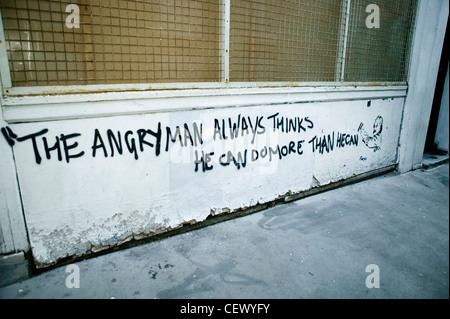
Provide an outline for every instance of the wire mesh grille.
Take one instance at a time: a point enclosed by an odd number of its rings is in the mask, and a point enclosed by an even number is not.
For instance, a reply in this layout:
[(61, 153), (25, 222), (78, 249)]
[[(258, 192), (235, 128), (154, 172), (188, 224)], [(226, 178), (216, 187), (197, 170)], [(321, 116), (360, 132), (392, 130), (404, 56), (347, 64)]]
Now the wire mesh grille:
[[(8, 46), (8, 53), (12, 82), (16, 86), (90, 84), (218, 81), (219, 77), (219, 3), (214, 0), (171, 0), (167, 1), (111, 0), (82, 0), (78, 1), (60, 0), (2, 0), (1, 5), (4, 30)], [(69, 3), (79, 5), (80, 28), (67, 28), (66, 21), (69, 14), (64, 11)]]
[(335, 69), (338, 47), (338, 38), (342, 1), (330, 0), (304, 1), (266, 0), (231, 0), (230, 56), (230, 81), (333, 81), (335, 76)]
[(371, 11), (366, 9), (369, 5), (373, 3), (373, 0), (352, 0), (350, 14), (347, 51), (346, 56), (344, 81), (368, 81), (372, 82), (381, 81), (402, 81), (406, 80), (406, 76), (408, 56), (412, 25), (414, 20), (415, 12), (417, 1), (411, 1), (403, 0), (378, 2), (379, 12), (379, 28), (368, 28), (366, 24), (366, 20), (370, 15)]
[[(351, 82), (404, 81), (406, 77), (408, 54), (415, 13), (416, 0), (393, 0), (377, 1), (380, 9), (380, 28), (368, 28), (366, 24), (366, 8), (373, 0), (230, 0), (229, 76), (222, 77), (224, 53), (224, 31), (223, 14), (225, 0), (2, 0), (0, 3), (11, 77), (13, 86), (72, 85), (130, 83), (220, 82), (224, 77), (231, 82), (314, 82), (346, 81)], [(79, 6), (80, 28), (67, 28), (66, 20), (69, 14), (65, 9), (70, 3)], [(348, 7), (350, 15), (346, 16)]]

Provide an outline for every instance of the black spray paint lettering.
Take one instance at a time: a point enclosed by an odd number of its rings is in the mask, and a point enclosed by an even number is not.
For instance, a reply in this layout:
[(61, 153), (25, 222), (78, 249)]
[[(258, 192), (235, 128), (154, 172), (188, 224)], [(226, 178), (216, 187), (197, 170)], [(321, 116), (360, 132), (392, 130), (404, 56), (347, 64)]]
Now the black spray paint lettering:
[(221, 155), (219, 159), (219, 163), (223, 166), (228, 166), (232, 161), (237, 168), (239, 170), (241, 166), (245, 168), (245, 167), (247, 163), (247, 150), (244, 150), (244, 152), (238, 152), (237, 151), (236, 158), (231, 151), (228, 151), (228, 152)]
[[(139, 157), (138, 150), (142, 153), (145, 149), (144, 145), (155, 149), (155, 155), (159, 156), (160, 152), (162, 135), (161, 123), (158, 123), (158, 127), (156, 131), (149, 129), (139, 129), (136, 131), (137, 135), (137, 142), (133, 131), (129, 130), (124, 134), (124, 140), (126, 147), (130, 154), (133, 154), (137, 161)], [(121, 156), (123, 153), (123, 145), (120, 131), (118, 131), (116, 136), (111, 129), (108, 129), (106, 134), (110, 152), (110, 156), (113, 157), (115, 149)], [(96, 157), (98, 148), (102, 150), (104, 157), (108, 157), (108, 153), (107, 148), (99, 130), (95, 128), (94, 134), (94, 138), (92, 146), (92, 157)]]
[(42, 137), (45, 152), (47, 160), (51, 159), (51, 152), (56, 150), (57, 152), (57, 157), (59, 161), (62, 161), (62, 156), (60, 144), (60, 140), (57, 136), (55, 137), (56, 141), (54, 145), (51, 147), (48, 146), (47, 138), (44, 136), (45, 137)]
[(319, 137), (315, 136), (309, 141), (308, 141), (312, 146), (312, 150), (314, 153), (317, 149), (321, 155), (325, 151), (328, 153), (334, 149), (334, 140), (335, 134), (333, 131), (332, 135), (328, 134), (328, 136)]
[(259, 159), (257, 158), (265, 159), (268, 155), (269, 157), (269, 161), (272, 161), (273, 157), (273, 155), (278, 155), (280, 159), (281, 157), (280, 152), (279, 145), (278, 145), (274, 147), (268, 146), (270, 147), (265, 146), (261, 149), (260, 150), (256, 149), (252, 149), (251, 153), (252, 157), (251, 158), (253, 162), (257, 160)]
[(37, 137), (44, 134), (48, 132), (48, 129), (44, 129), (40, 131), (35, 133), (34, 133), (21, 137), (22, 138), (17, 137), (17, 141), (20, 142), (30, 139), (32, 140), (32, 144), (35, 157), (35, 160), (37, 164), (40, 164), (42, 160), (42, 156), (41, 158), (37, 145), (36, 138)]
[[(155, 155), (159, 156), (164, 138), (162, 133), (166, 133), (165, 142), (165, 151), (168, 152), (170, 147), (173, 143), (180, 143), (180, 147), (196, 147), (203, 144), (203, 125), (195, 123), (178, 126), (174, 129), (166, 126), (164, 132), (161, 128), (161, 123), (159, 122), (156, 130), (149, 129), (127, 130), (125, 133), (108, 129), (105, 133), (95, 128), (91, 148), (93, 157), (101, 156), (110, 157), (121, 155), (127, 151), (138, 161), (140, 154), (150, 148), (154, 149)], [(41, 164), (43, 152), (48, 160), (53, 156), (61, 162), (64, 158), (68, 164), (73, 159), (84, 155), (84, 151), (76, 150), (78, 146), (76, 139), (81, 133), (62, 134), (51, 139), (44, 135), (48, 132), (48, 128), (19, 138), (9, 127), (0, 128), (4, 137), (12, 148), (16, 142), (22, 142), (30, 140), (35, 157), (36, 163)], [(227, 150), (219, 156), (218, 161), (222, 166), (229, 166), (232, 162), (237, 169), (246, 167), (249, 161), (254, 162), (264, 158), (271, 161), (275, 158), (280, 159), (292, 154), (302, 155), (304, 151), (303, 144), (305, 140), (301, 140), (292, 140), (284, 145), (266, 146), (256, 149), (249, 148), (235, 153)], [(375, 121), (372, 136), (366, 133), (361, 123), (358, 131), (359, 135), (336, 132), (321, 136), (315, 136), (307, 142), (311, 145), (311, 150), (320, 154), (329, 153), (335, 149), (351, 146), (358, 146), (358, 138), (361, 136), (364, 143), (370, 148), (379, 149), (378, 145), (381, 140), (382, 124), (382, 117), (378, 116)], [(214, 119), (214, 126), (213, 139), (225, 140), (230, 139), (236, 139), (245, 135), (252, 137), (252, 144), (257, 135), (266, 133), (266, 129), (263, 123), (264, 116), (251, 117), (239, 115), (234, 118)], [(301, 133), (315, 127), (314, 123), (307, 117), (286, 117), (275, 113), (267, 117), (274, 131), (278, 131), (286, 133)], [(210, 171), (214, 167), (211, 163), (214, 152), (206, 152), (202, 150), (195, 150), (195, 171)]]
[(120, 131), (117, 132), (117, 139), (116, 137), (111, 129), (108, 129), (107, 132), (108, 141), (110, 146), (110, 153), (112, 158), (114, 155), (114, 145), (117, 150), (117, 152), (121, 155), (123, 154), (123, 150), (121, 136)]
[(219, 163), (223, 166), (229, 166), (232, 162), (238, 170), (246, 167), (248, 158), (249, 157), (252, 162), (254, 162), (260, 159), (264, 159), (267, 157), (270, 162), (275, 158), (281, 159), (291, 154), (295, 154), (302, 155), (303, 153), (302, 145), (306, 140), (300, 140), (298, 141), (291, 141), (285, 145), (281, 145), (277, 144), (275, 147), (269, 146), (270, 147), (265, 146), (260, 149), (254, 149), (239, 151), (234, 154), (230, 151), (222, 154), (219, 158)]
[(279, 130), (285, 133), (294, 132), (301, 133), (302, 131), (304, 132), (308, 129), (312, 129), (314, 126), (313, 122), (307, 117), (302, 118), (298, 117), (290, 118), (282, 116), (279, 116), (279, 112), (274, 114), (267, 117), (273, 120), (273, 130)]
[(352, 134), (343, 133), (339, 133), (338, 131), (336, 138), (336, 146), (340, 148), (342, 148), (346, 146), (350, 146), (353, 145), (358, 146), (358, 134), (350, 135)]
[(2, 127), (1, 130), (2, 133), (5, 138), (10, 146), (12, 147), (15, 144), (14, 139), (18, 138), (17, 137), (17, 136), (7, 125), (6, 127)]
[(203, 131), (203, 127), (201, 123), (199, 127), (195, 121), (192, 125), (193, 134), (191, 134), (191, 130), (189, 130), (189, 126), (185, 122), (183, 127), (184, 129), (183, 135), (179, 126), (176, 126), (174, 134), (172, 134), (172, 130), (170, 127), (166, 127), (167, 136), (165, 149), (166, 153), (169, 149), (169, 145), (170, 141), (174, 144), (178, 138), (181, 147), (185, 147), (188, 145), (188, 141), (191, 146), (203, 145), (203, 136), (202, 138)]
[(338, 148), (342, 148), (346, 146), (358, 146), (358, 134), (352, 134), (336, 132), (331, 133), (333, 134), (324, 135), (319, 137), (315, 136), (307, 142), (311, 144), (313, 153), (317, 150), (321, 155), (325, 152), (329, 153), (334, 150), (335, 146)]
[(78, 142), (73, 142), (73, 144), (68, 145), (67, 142), (68, 139), (71, 139), (81, 135), (80, 133), (74, 133), (66, 135), (62, 134), (60, 136), (60, 140), (62, 141), (64, 149), (65, 158), (67, 163), (69, 163), (69, 159), (72, 158), (76, 158), (80, 157), (84, 155), (84, 151), (82, 151), (76, 154), (69, 154), (69, 149), (74, 149), (78, 146)]
[(265, 146), (260, 150), (252, 149), (251, 154), (251, 160), (254, 161), (258, 160), (260, 158), (264, 159), (269, 154), (269, 161), (272, 161), (272, 155), (277, 155), (280, 160), (285, 157), (291, 154), (295, 154), (302, 155), (303, 153), (302, 145), (306, 140), (300, 140), (298, 141), (291, 141), (286, 145), (281, 145), (283, 146), (278, 145), (274, 148)]
[[(121, 135), (120, 131), (117, 132), (117, 136), (115, 136), (112, 130), (108, 128), (107, 133), (108, 142), (110, 151), (110, 156), (114, 158), (114, 153), (115, 149), (121, 156), (123, 153), (123, 147)], [(97, 129), (95, 129), (94, 134), (94, 139), (92, 149), (92, 157), (96, 157), (97, 149), (102, 148), (104, 157), (108, 156), (107, 150), (102, 138), (100, 131)]]
[(239, 114), (236, 121), (229, 117), (227, 122), (224, 118), (220, 121), (219, 119), (214, 119), (214, 132), (213, 139), (217, 141), (217, 135), (220, 140), (235, 139), (240, 136), (249, 135), (251, 134), (252, 138), (251, 144), (253, 144), (257, 134), (265, 134), (265, 128), (262, 124), (263, 116), (257, 116), (253, 121), (250, 116), (244, 117)]
[[(50, 147), (46, 136), (42, 136), (42, 143), (47, 160), (51, 158), (51, 152), (56, 150), (58, 160), (62, 162), (62, 149), (64, 152), (64, 158), (68, 164), (72, 158), (76, 158), (80, 157), (84, 155), (84, 150), (77, 153), (72, 152), (78, 147), (78, 142), (71, 140), (81, 135), (80, 133), (73, 133), (69, 134), (61, 134), (59, 137), (55, 135), (55, 143)], [(43, 129), (40, 131), (23, 136), (19, 137), (8, 127), (2, 128), (2, 132), (5, 137), (10, 145), (13, 146), (14, 144), (14, 139), (18, 142), (23, 142), (29, 140), (31, 140), (36, 163), (40, 165), (42, 158), (38, 145), (38, 137), (43, 135), (47, 133), (49, 129)]]
[(135, 138), (133, 137), (129, 138), (133, 135), (133, 131), (129, 130), (124, 134), (124, 138), (126, 146), (129, 152), (129, 153), (134, 154), (134, 157), (137, 161), (138, 157), (137, 150), (135, 140)]
[(207, 153), (201, 152), (201, 154), (200, 158), (197, 150), (195, 150), (195, 158), (194, 162), (195, 166), (195, 172), (197, 172), (199, 168), (199, 166), (201, 163), (202, 171), (205, 172), (213, 169), (213, 165), (208, 164), (211, 162), (211, 158), (214, 154), (214, 152)]
[(290, 141), (288, 145), (283, 145), (281, 148), (278, 144), (279, 159), (283, 159), (281, 158), (284, 157), (292, 153), (296, 153), (299, 155), (303, 155), (302, 144), (304, 141), (305, 140), (301, 140), (297, 142), (297, 143), (293, 141)]

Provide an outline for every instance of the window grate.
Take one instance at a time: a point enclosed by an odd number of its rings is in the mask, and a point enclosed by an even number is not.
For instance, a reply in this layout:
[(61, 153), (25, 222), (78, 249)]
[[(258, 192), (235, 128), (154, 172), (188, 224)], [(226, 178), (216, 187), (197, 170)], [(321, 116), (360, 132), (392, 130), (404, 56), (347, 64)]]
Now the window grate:
[(337, 53), (339, 48), (338, 37), (342, 5), (340, 1), (332, 0), (302, 1), (291, 1), (269, 0), (265, 1), (251, 0), (246, 1), (232, 0), (231, 5), (230, 56), (230, 81), (334, 81), (337, 58)]
[(346, 55), (344, 80), (350, 82), (363, 80), (370, 82), (386, 81), (385, 82), (405, 81), (408, 64), (408, 57), (409, 47), (415, 13), (416, 1), (399, 0), (395, 1), (384, 1), (379, 6), (379, 28), (368, 28), (366, 24), (366, 20), (370, 13), (366, 12), (366, 8), (374, 2), (370, 0), (351, 0), (351, 6), (349, 24), (349, 38)]
[[(366, 9), (373, 1), (367, 0), (143, 0), (2, 0), (0, 4), (11, 82), (13, 87), (126, 84), (189, 83), (268, 82), (401, 82), (406, 80), (410, 43), (417, 2), (413, 0), (393, 0), (377, 1), (380, 12), (380, 28), (369, 28), (365, 22), (369, 14)], [(75, 4), (79, 10), (79, 27), (70, 28), (66, 21), (73, 11), (65, 12), (69, 4)]]
[[(70, 85), (116, 83), (142, 83), (218, 81), (219, 77), (219, 4), (213, 0), (132, 1), (128, 0), (83, 0), (79, 1), (33, 0), (2, 0), (1, 7), (12, 82), (14, 86), (59, 85)], [(67, 28), (66, 20), (70, 13), (65, 12), (67, 5), (78, 4), (80, 16), (80, 28)]]

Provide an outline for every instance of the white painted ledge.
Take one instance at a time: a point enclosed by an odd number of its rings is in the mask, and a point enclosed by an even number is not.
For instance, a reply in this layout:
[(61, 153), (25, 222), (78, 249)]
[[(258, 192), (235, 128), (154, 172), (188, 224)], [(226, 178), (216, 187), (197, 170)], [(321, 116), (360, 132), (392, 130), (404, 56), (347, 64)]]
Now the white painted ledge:
[(288, 104), (293, 104), (350, 100), (363, 100), (406, 97), (407, 86), (399, 84), (386, 86), (363, 85), (284, 87), (270, 87), (197, 89), (115, 92), (26, 96), (3, 96), (3, 117), (7, 123), (21, 123), (99, 117), (125, 115), (193, 110), (230, 107), (243, 107), (259, 105)]

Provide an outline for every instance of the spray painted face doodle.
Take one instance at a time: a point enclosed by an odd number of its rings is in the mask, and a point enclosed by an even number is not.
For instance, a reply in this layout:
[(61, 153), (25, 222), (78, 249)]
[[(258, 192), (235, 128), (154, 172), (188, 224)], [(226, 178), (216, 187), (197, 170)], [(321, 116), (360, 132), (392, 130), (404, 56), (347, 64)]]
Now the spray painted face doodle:
[(364, 124), (361, 122), (359, 126), (358, 131), (361, 137), (363, 142), (368, 148), (373, 149), (374, 152), (380, 150), (381, 143), (382, 139), (381, 140), (381, 135), (383, 128), (383, 117), (379, 115), (375, 120), (373, 127), (372, 135), (368, 135), (370, 134), (364, 129)]

